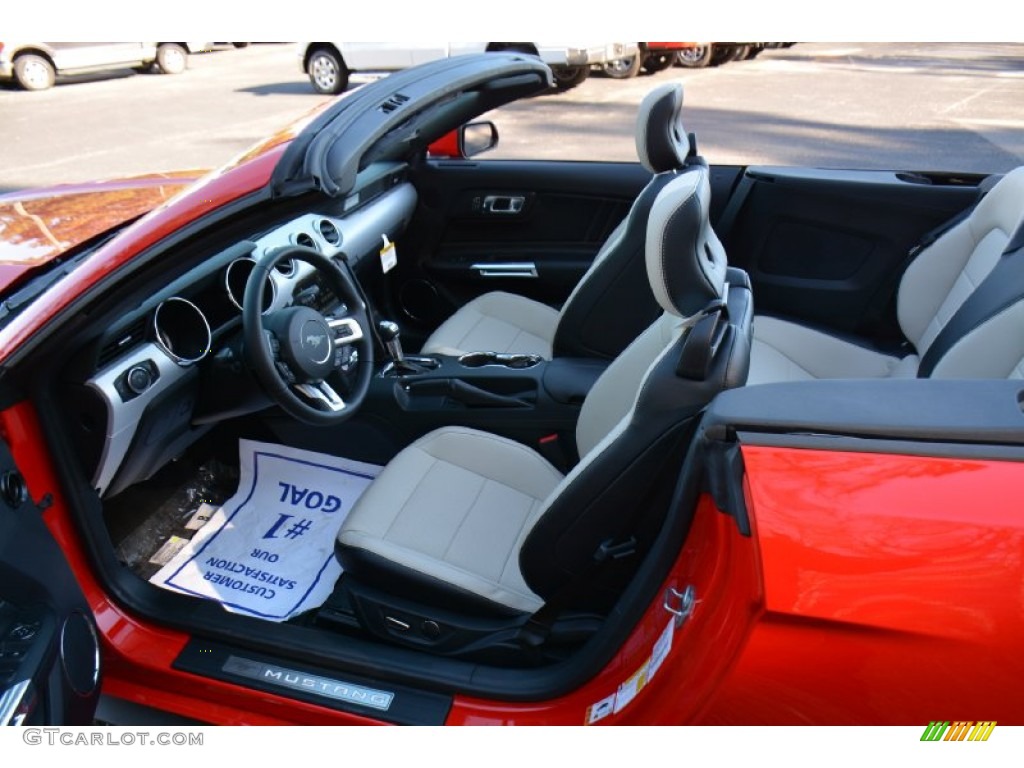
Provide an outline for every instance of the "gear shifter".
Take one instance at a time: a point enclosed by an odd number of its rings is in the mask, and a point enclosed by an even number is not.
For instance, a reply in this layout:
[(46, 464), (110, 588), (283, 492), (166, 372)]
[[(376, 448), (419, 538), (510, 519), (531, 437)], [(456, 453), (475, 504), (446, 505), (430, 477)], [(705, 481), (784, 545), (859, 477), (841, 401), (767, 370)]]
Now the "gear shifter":
[(397, 323), (389, 320), (382, 320), (378, 326), (378, 331), (392, 362), (396, 364), (402, 364), (405, 360), (400, 337), (400, 329)]
[(384, 367), (381, 375), (390, 376), (403, 376), (421, 373), (438, 368), (440, 363), (437, 359), (430, 357), (413, 356), (408, 357), (404, 354), (400, 337), (400, 329), (397, 323), (389, 320), (381, 320), (378, 325), (378, 332), (388, 355), (391, 359)]

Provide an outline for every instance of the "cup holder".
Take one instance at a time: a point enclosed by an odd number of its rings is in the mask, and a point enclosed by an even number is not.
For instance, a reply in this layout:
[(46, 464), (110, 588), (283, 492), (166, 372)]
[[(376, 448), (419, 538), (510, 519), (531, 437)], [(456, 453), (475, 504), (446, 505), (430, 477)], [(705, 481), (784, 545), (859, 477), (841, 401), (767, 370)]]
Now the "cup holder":
[(544, 359), (540, 356), (533, 354), (485, 352), (484, 351), (466, 353), (459, 357), (459, 363), (465, 367), (474, 368), (490, 365), (497, 365), (512, 369), (526, 369), (537, 365)]

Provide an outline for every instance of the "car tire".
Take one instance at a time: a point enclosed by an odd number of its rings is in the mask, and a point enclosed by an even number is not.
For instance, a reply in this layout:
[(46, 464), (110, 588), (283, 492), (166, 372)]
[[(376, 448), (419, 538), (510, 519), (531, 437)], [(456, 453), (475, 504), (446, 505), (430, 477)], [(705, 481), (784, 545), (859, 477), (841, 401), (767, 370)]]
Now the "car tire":
[(633, 56), (606, 62), (601, 66), (606, 75), (616, 79), (626, 79), (634, 77), (639, 73), (642, 64), (641, 53)]
[(165, 74), (180, 74), (187, 69), (188, 61), (188, 52), (184, 47), (176, 43), (163, 43), (158, 46), (156, 57), (156, 61), (161, 71)]
[(576, 66), (552, 67), (553, 80), (556, 90), (563, 91), (573, 88), (577, 86), (586, 80), (590, 73), (589, 65)]
[(643, 68), (645, 72), (652, 74), (663, 71), (671, 67), (675, 60), (675, 55), (671, 53), (662, 53), (658, 54), (651, 54), (646, 57), (643, 64)]
[(732, 45), (715, 45), (710, 58), (710, 66), (718, 66), (733, 60), (736, 50), (736, 46)]
[(713, 54), (714, 49), (712, 43), (706, 45), (687, 48), (678, 51), (676, 55), (675, 62), (680, 66), (688, 68), (705, 68), (710, 64)]
[(320, 94), (336, 95), (345, 91), (348, 86), (349, 73), (339, 55), (330, 49), (320, 48), (313, 51), (308, 60), (307, 72), (314, 89)]
[(251, 44), (248, 42), (232, 42), (231, 44), (234, 48), (239, 49), (248, 47)]
[(24, 54), (17, 57), (14, 62), (14, 74), (18, 84), (26, 91), (39, 91), (48, 89), (55, 84), (55, 68), (49, 60), (41, 56), (33, 54)]
[(743, 44), (735, 47), (731, 60), (734, 61), (739, 61), (746, 60), (751, 50), (751, 46), (748, 44)]

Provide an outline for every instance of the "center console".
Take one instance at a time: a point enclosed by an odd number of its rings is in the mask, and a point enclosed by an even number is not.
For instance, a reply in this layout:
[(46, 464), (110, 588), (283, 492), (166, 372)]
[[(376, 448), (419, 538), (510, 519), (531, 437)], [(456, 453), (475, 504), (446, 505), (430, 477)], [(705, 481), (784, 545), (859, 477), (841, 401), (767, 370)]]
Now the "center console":
[(389, 357), (371, 385), (370, 395), (375, 413), (394, 415), (404, 429), (419, 435), (442, 426), (457, 424), (503, 435), (532, 446), (563, 471), (576, 460), (574, 432), (583, 401), (609, 361), (578, 358), (560, 358), (548, 361), (537, 355), (475, 350), (460, 356), (404, 356), (396, 329), (385, 321), (379, 329)]

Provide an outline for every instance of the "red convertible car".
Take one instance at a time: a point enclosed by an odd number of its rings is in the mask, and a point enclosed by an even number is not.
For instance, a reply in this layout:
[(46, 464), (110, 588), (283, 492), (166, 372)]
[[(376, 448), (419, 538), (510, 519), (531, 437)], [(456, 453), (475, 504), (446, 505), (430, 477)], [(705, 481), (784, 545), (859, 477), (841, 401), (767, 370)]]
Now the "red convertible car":
[(214, 174), (149, 177), (0, 197), (0, 722), (21, 724), (171, 722), (222, 724), (925, 724), (937, 720), (1024, 723), (1024, 507), (1013, 499), (1024, 486), (1024, 169), (1000, 175), (707, 166), (684, 128), (681, 85), (658, 87), (639, 106), (636, 164), (470, 159), (498, 139), (493, 124), (471, 122), (491, 109), (550, 88), (551, 71), (532, 56), (492, 54), (433, 62), (358, 88)]

